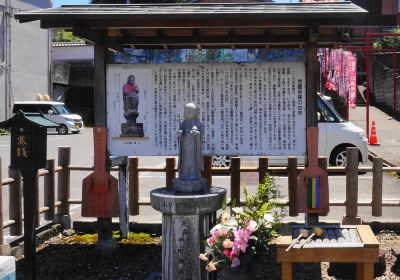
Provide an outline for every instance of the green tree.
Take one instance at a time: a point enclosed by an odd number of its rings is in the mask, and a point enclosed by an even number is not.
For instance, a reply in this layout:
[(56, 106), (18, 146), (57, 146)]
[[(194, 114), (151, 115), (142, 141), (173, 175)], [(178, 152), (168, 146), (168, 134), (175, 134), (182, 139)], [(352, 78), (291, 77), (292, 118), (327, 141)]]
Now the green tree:
[[(387, 48), (390, 49), (395, 49), (400, 50), (400, 36), (398, 37), (389, 37), (387, 36), (374, 42), (373, 44), (374, 48), (379, 49)], [(391, 33), (397, 34), (400, 34), (400, 29), (400, 27), (396, 27), (391, 30)]]
[(81, 38), (74, 36), (72, 32), (68, 31), (66, 31), (62, 29), (57, 32), (56, 37), (52, 40), (55, 42), (82, 42), (83, 40)]

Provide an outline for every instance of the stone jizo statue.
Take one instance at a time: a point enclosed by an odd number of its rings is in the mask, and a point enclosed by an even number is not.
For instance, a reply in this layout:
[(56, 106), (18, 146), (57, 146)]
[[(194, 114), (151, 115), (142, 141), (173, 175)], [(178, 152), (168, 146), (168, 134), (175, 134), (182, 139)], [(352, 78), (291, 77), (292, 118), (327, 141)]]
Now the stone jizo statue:
[(123, 104), (124, 116), (127, 122), (121, 124), (121, 132), (122, 132), (121, 136), (126, 137), (126, 136), (137, 137), (144, 137), (143, 123), (137, 123), (137, 119), (139, 115), (138, 109), (139, 105), (139, 88), (136, 82), (135, 75), (129, 75), (126, 84), (124, 84), (122, 89), (123, 95)]
[(184, 119), (180, 122), (177, 134), (179, 146), (179, 161), (178, 166), (179, 178), (174, 180), (173, 186), (176, 191), (185, 192), (198, 192), (206, 190), (206, 180), (200, 176), (204, 168), (204, 165), (202, 151), (202, 141), (204, 133), (204, 127), (198, 117), (199, 114), (197, 106), (193, 103), (187, 103), (184, 108)]

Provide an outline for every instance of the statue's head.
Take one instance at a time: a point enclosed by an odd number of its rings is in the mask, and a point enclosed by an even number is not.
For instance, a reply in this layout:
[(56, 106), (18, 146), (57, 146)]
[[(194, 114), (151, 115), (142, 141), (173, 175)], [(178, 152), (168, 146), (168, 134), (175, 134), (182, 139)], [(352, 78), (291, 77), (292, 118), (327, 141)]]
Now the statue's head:
[(129, 75), (127, 79), (127, 82), (130, 84), (134, 84), (135, 82), (135, 76), (133, 75)]
[(197, 118), (198, 118), (198, 110), (197, 106), (193, 103), (187, 103), (184, 108), (184, 119), (187, 120), (193, 120)]

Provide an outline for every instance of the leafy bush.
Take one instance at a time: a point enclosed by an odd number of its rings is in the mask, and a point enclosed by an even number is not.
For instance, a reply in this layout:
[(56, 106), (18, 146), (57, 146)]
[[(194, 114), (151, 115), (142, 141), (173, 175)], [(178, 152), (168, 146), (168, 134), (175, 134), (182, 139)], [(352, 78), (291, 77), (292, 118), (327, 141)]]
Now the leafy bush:
[(72, 32), (63, 30), (59, 30), (61, 31), (58, 31), (55, 38), (54, 39), (55, 42), (83, 42), (83, 40), (81, 38), (74, 36)]
[(399, 50), (400, 48), (400, 27), (396, 27), (391, 30), (392, 33), (399, 34), (399, 37), (387, 37), (389, 36), (383, 37), (384, 38), (378, 40), (373, 43), (373, 47), (376, 49), (395, 49)]

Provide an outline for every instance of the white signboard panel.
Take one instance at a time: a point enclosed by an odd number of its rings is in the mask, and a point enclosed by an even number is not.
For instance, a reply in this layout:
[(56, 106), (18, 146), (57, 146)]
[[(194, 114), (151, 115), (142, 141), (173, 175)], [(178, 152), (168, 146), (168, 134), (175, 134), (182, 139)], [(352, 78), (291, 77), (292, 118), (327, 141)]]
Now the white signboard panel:
[[(215, 155), (257, 155), (280, 156), (300, 156), (305, 154), (306, 137), (305, 108), (305, 64), (301, 62), (270, 62), (266, 63), (246, 63), (242, 64), (228, 63), (193, 64), (149, 64), (107, 65), (107, 108), (108, 148), (111, 155), (177, 155), (176, 133), (184, 104), (193, 101), (200, 109), (200, 117), (205, 127), (204, 154)], [(123, 97), (127, 81), (130, 75), (135, 75), (135, 84), (133, 88), (138, 91), (139, 101), (137, 123), (143, 123), (144, 137), (125, 137), (121, 131), (121, 124), (125, 123)]]

